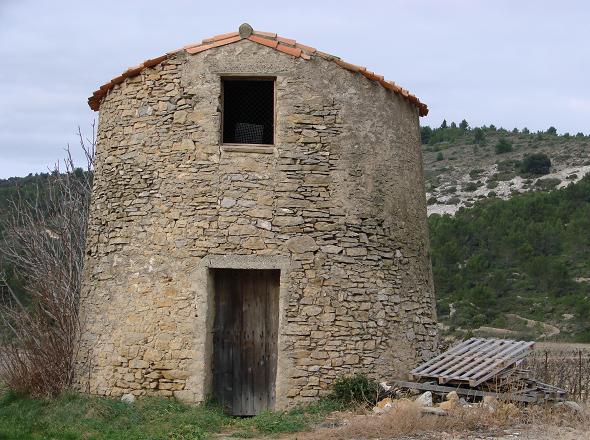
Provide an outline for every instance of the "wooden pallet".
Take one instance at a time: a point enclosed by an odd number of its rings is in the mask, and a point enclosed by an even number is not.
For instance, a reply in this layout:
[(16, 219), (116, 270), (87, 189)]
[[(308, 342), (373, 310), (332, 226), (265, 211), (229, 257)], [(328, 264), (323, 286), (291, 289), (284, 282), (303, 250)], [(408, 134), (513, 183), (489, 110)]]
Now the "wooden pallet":
[(393, 383), (398, 387), (438, 393), (443, 395), (453, 391), (464, 397), (479, 398), (487, 396), (494, 397), (500, 400), (531, 403), (543, 401), (564, 401), (567, 397), (567, 393), (562, 389), (529, 379), (527, 382), (522, 384), (522, 388), (505, 391), (493, 391), (457, 386), (458, 387), (438, 385), (436, 381), (418, 382), (396, 381)]
[(463, 342), (417, 367), (410, 372), (410, 380), (436, 379), (440, 385), (450, 382), (457, 383), (466, 383), (472, 388), (496, 376), (504, 370), (515, 365), (528, 355), (534, 346), (534, 342), (508, 340), (491, 338), (487, 339), (477, 338), (472, 338)]

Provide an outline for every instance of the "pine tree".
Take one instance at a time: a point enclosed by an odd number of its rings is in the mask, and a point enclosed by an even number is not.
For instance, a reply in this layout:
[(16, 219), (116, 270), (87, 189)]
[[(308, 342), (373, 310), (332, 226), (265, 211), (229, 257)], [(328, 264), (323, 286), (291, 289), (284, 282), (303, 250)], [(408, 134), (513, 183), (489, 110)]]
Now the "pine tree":
[(485, 142), (485, 133), (481, 128), (477, 127), (474, 130), (474, 143), (478, 144), (479, 145)]

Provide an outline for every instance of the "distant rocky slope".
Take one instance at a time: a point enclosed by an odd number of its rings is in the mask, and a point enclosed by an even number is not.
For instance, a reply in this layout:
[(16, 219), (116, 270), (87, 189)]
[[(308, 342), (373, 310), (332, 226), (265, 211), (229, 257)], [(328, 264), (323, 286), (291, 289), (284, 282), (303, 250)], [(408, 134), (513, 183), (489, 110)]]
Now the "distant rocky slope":
[[(454, 214), (459, 208), (472, 206), (474, 202), (490, 197), (510, 198), (513, 194), (564, 187), (571, 182), (576, 182), (590, 172), (590, 137), (580, 133), (573, 135), (568, 134), (558, 135), (553, 127), (544, 132), (530, 133), (527, 129), (510, 131), (492, 126), (470, 129), (465, 122), (457, 126), (453, 123), (434, 129), (422, 127), (424, 169), (428, 204), (428, 214)], [(534, 154), (544, 154), (550, 159), (551, 165), (548, 174), (536, 174), (524, 172), (521, 167), (524, 158)]]
[(525, 129), (509, 131), (492, 126), (470, 129), (465, 121), (458, 125), (444, 123), (438, 128), (422, 127), (425, 184), (427, 193), (431, 250), (439, 323), (443, 335), (458, 337), (470, 335), (590, 342), (590, 182), (590, 137), (581, 133), (558, 135), (553, 127), (544, 132), (532, 133)]

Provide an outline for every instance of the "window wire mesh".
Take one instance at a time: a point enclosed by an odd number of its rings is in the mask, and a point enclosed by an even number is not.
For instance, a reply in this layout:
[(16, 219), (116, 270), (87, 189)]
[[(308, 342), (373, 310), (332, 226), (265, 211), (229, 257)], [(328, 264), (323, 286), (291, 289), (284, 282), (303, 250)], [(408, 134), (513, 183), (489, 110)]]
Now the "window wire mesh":
[(241, 143), (260, 144), (264, 143), (264, 126), (262, 125), (246, 123), (238, 122), (235, 126), (235, 143)]
[(273, 144), (274, 130), (274, 80), (234, 80), (224, 79), (223, 84), (223, 143), (259, 144)]

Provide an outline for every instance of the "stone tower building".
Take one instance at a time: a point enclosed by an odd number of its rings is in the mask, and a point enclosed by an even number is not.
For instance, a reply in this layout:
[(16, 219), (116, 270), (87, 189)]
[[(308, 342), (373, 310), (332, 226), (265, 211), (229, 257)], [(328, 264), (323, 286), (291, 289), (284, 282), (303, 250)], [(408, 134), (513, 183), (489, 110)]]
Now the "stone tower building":
[(100, 111), (97, 152), (81, 309), (84, 322), (81, 351), (85, 366), (79, 370), (80, 387), (92, 393), (115, 396), (123, 394), (173, 396), (194, 403), (214, 394), (233, 414), (252, 414), (266, 408), (279, 409), (326, 394), (334, 378), (360, 372), (379, 379), (397, 377), (434, 352), (436, 341), (434, 297), (429, 257), (418, 118), (427, 113), (427, 107), (402, 88), (365, 69), (276, 34), (254, 31), (246, 23), (236, 32), (220, 35), (141, 63), (99, 88), (89, 100), (90, 108)]

